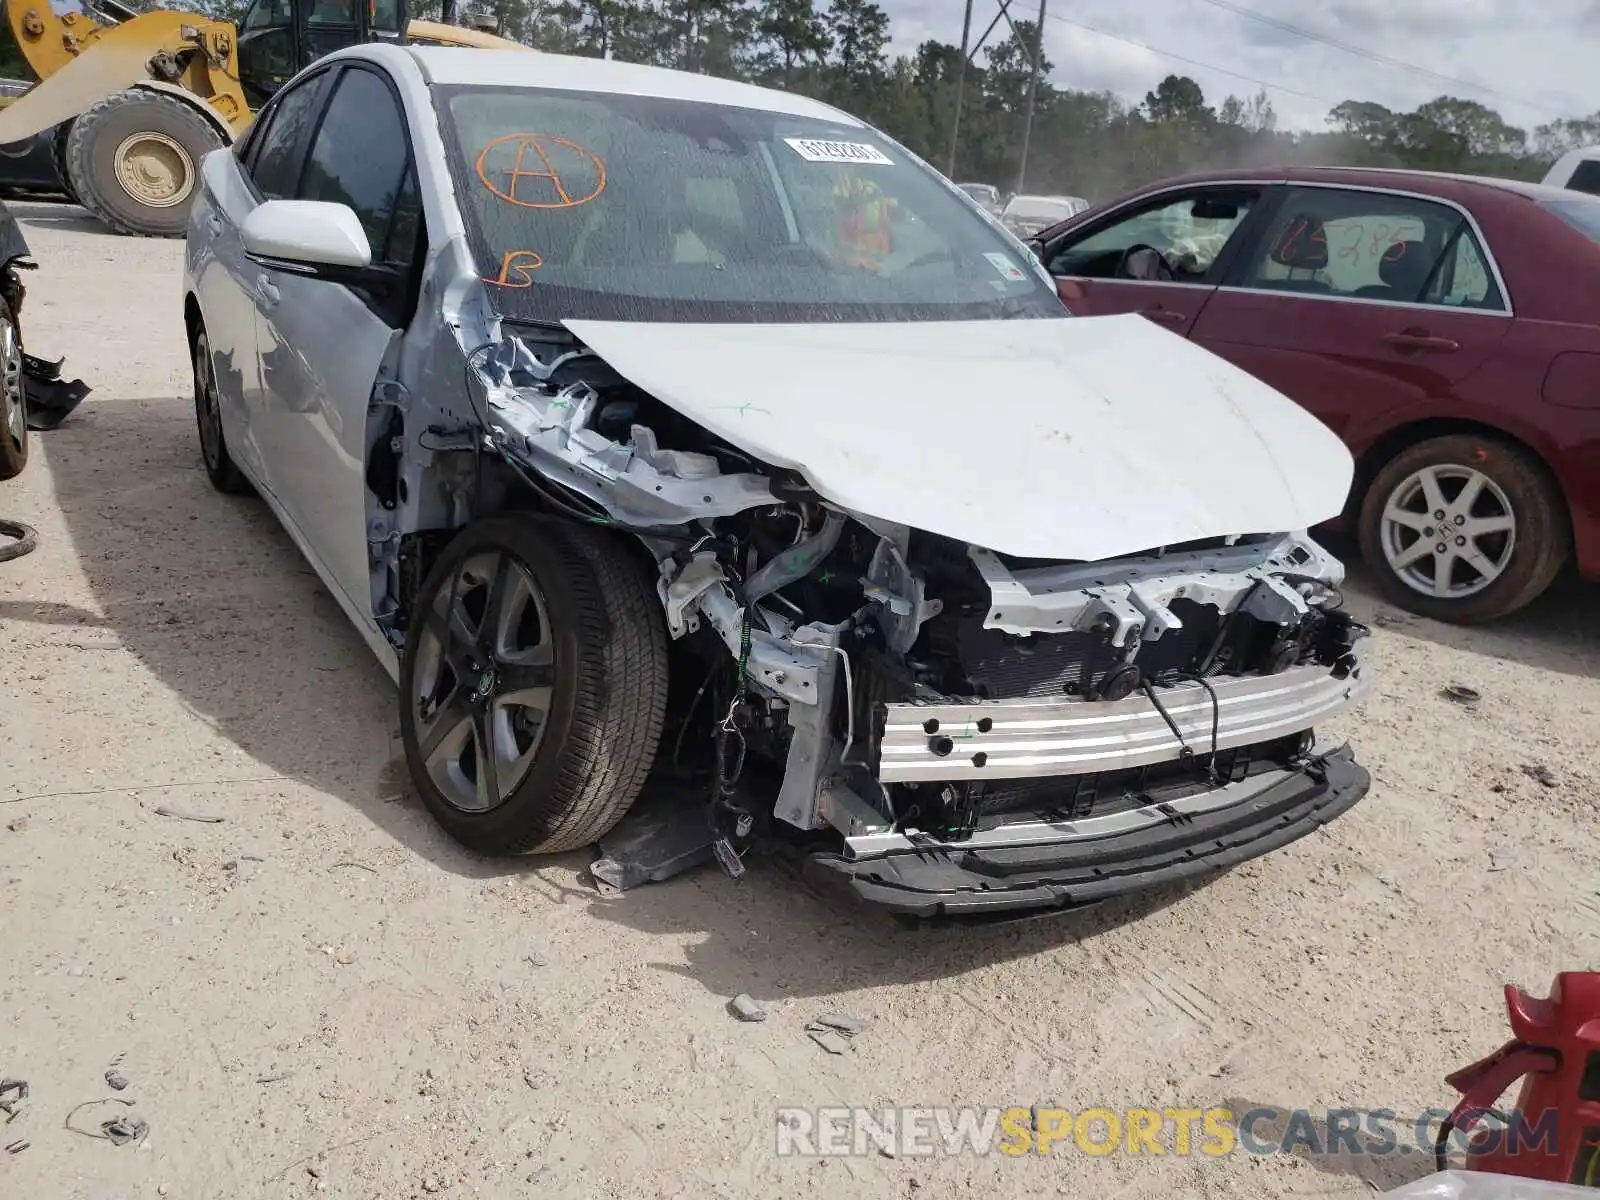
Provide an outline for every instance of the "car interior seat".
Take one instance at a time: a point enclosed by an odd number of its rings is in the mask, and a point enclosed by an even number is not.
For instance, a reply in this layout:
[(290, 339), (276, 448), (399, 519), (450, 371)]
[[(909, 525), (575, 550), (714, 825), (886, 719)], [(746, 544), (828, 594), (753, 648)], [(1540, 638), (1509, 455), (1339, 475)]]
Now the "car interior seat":
[(1419, 301), (1422, 288), (1426, 285), (1432, 264), (1421, 241), (1400, 241), (1392, 244), (1379, 260), (1378, 271), (1381, 283), (1360, 288), (1353, 294), (1358, 297), (1408, 302)]
[(1329, 257), (1323, 221), (1315, 215), (1297, 214), (1285, 226), (1269, 252), (1269, 260), (1288, 270), (1288, 277), (1257, 279), (1256, 286), (1266, 288), (1307, 293), (1326, 293), (1333, 290), (1325, 280), (1316, 276), (1328, 267)]

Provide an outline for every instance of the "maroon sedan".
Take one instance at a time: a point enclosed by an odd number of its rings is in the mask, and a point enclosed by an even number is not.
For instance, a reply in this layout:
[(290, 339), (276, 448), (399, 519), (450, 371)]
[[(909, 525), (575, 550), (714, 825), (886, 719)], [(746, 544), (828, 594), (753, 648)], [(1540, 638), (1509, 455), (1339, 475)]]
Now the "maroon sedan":
[(1600, 198), (1513, 181), (1394, 170), (1303, 168), (1197, 175), (1159, 183), (1061, 222), (1033, 241), (1070, 309), (1081, 315), (1138, 312), (1221, 355), (1297, 400), (1344, 438), (1358, 462), (1345, 520), (1356, 527), (1363, 555), (1393, 600), (1423, 614), (1458, 622), (1486, 621), (1518, 610), (1546, 589), (1570, 555), (1585, 578), (1600, 579)]

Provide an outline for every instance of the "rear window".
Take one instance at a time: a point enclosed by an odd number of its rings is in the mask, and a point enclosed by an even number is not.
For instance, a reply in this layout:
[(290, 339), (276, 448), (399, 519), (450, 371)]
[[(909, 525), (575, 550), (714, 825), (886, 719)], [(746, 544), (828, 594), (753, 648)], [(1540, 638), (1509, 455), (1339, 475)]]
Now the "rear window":
[(1592, 194), (1600, 194), (1600, 160), (1586, 159), (1579, 163), (1565, 186), (1571, 190)]
[(1547, 201), (1541, 202), (1541, 206), (1596, 242), (1600, 242), (1600, 200), (1591, 201), (1576, 200)]

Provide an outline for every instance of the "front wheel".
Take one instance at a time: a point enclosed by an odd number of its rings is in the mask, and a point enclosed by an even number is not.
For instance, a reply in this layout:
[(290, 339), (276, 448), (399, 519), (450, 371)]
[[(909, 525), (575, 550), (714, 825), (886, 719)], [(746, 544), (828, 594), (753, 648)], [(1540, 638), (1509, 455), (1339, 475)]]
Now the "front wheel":
[(580, 526), (521, 515), (491, 518), (467, 527), (441, 553), (417, 595), (400, 668), (401, 733), (409, 771), (430, 813), (450, 835), (470, 849), (489, 854), (550, 853), (589, 845), (616, 824), (634, 801), (657, 751), (667, 692), (667, 654), (664, 622), (651, 582), (616, 537)]
[(192, 361), (196, 420), (203, 464), (213, 486), (224, 493), (243, 494), (251, 492), (251, 486), (230, 455), (223, 430), (220, 395), (217, 388), (214, 367), (206, 333), (202, 328), (194, 335)]
[(23, 375), (23, 352), (20, 333), (13, 315), (4, 300), (0, 300), (0, 481), (20, 475), (28, 460), (30, 444), (25, 387)]
[(1387, 597), (1405, 609), (1448, 622), (1470, 624), (1503, 618), (1530, 603), (1551, 584), (1567, 556), (1571, 544), (1564, 503), (1556, 483), (1542, 465), (1523, 449), (1497, 439), (1466, 434), (1454, 434), (1424, 440), (1401, 451), (1378, 471), (1364, 495), (1358, 524), (1362, 555)]

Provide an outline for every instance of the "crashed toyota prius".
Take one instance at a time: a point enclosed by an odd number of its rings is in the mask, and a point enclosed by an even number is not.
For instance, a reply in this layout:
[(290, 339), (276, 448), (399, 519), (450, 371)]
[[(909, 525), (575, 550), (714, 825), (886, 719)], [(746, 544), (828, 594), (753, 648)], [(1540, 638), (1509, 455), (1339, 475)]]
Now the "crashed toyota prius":
[(1370, 782), (1348, 748), (1318, 745), (1312, 730), (1358, 703), (1372, 679), (1339, 591), (1343, 567), (1304, 532), (1342, 508), (1352, 459), (1333, 434), (1292, 402), (1213, 355), (1136, 317), (1071, 318), (1025, 250), (957, 189), (880, 132), (813, 100), (704, 76), (544, 54), (370, 45), (332, 55), (284, 86), (238, 145), (207, 157), (188, 235), (184, 289), (201, 457), (219, 489), (260, 493), (398, 683), (405, 757), (424, 803), (442, 827), (467, 847), (493, 854), (568, 850), (603, 839), (638, 802), (686, 816), (733, 875), (757, 840), (800, 848), (810, 873), (902, 915), (929, 916), (1073, 905), (1222, 868), (1295, 840), (1356, 804)]

